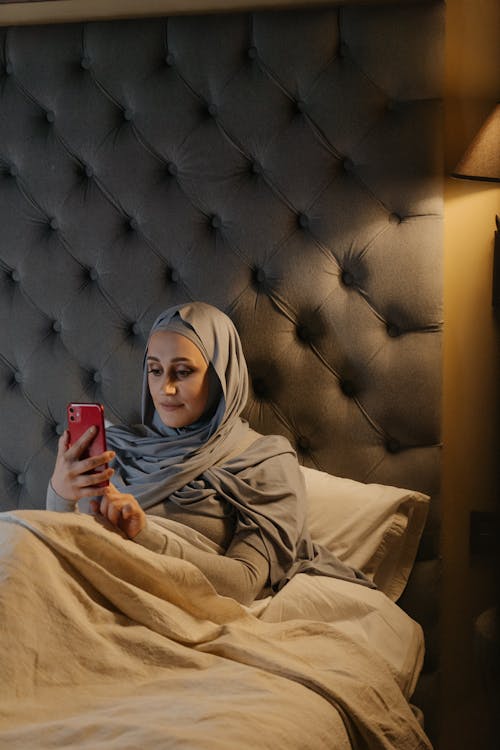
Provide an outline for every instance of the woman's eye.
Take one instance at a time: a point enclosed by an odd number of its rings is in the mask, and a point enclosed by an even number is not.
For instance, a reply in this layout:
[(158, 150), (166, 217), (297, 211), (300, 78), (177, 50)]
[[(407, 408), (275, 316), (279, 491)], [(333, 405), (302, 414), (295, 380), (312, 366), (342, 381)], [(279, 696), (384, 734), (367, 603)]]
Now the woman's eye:
[(150, 367), (148, 370), (148, 375), (151, 375), (158, 376), (161, 374), (161, 370), (158, 368), (154, 367)]
[(180, 370), (177, 370), (176, 372), (176, 376), (181, 379), (183, 379), (189, 376), (192, 372), (192, 370), (184, 369)]

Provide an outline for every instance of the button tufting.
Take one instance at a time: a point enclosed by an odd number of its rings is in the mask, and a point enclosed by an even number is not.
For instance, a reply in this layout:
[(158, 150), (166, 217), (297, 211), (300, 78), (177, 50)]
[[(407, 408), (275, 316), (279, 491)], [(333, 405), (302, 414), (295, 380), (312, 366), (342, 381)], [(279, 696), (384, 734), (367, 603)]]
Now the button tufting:
[(88, 269), (88, 276), (91, 281), (97, 281), (97, 280), (99, 276), (97, 269), (93, 267), (92, 267)]
[(299, 436), (297, 440), (297, 445), (300, 450), (304, 452), (305, 451), (309, 451), (310, 449), (310, 441), (307, 437), (303, 436)]
[(136, 218), (134, 217), (130, 217), (128, 221), (128, 227), (131, 231), (135, 231), (139, 228), (139, 224)]
[(86, 70), (90, 69), (91, 65), (91, 60), (89, 56), (85, 55), (81, 57), (80, 64), (80, 65), (82, 69)]
[(265, 382), (261, 377), (256, 377), (252, 379), (252, 387), (255, 395), (260, 399), (264, 399), (267, 394), (267, 390)]
[(356, 390), (354, 383), (350, 380), (345, 380), (340, 382), (340, 387), (344, 395), (351, 398), (355, 396)]
[(168, 268), (170, 269), (167, 269), (167, 277), (170, 282), (175, 283), (179, 281), (180, 277), (178, 271), (172, 268)]
[(251, 170), (253, 174), (258, 175), (262, 174), (263, 170), (261, 165), (257, 160), (253, 160), (251, 164)]
[(52, 123), (55, 121), (55, 114), (53, 111), (49, 110), (45, 112), (45, 117), (47, 121), (47, 122)]
[(218, 109), (217, 105), (213, 103), (209, 103), (207, 106), (207, 110), (208, 114), (212, 117), (216, 117), (218, 113)]
[(25, 474), (23, 473), (19, 473), (17, 476), (17, 483), (20, 485), (24, 485), (25, 481)]
[(13, 164), (12, 163), (9, 167), (8, 173), (9, 173), (11, 177), (17, 177), (19, 173), (18, 168)]
[(306, 105), (304, 101), (302, 100), (297, 100), (295, 103), (295, 107), (298, 112), (303, 114), (306, 110)]
[(222, 226), (222, 222), (220, 217), (218, 215), (214, 214), (212, 216), (210, 221), (211, 225), (214, 229), (218, 229)]
[(254, 271), (254, 277), (255, 281), (259, 284), (263, 284), (266, 280), (266, 275), (263, 269), (261, 268), (256, 268)]
[(54, 320), (52, 324), (52, 330), (57, 333), (61, 332), (62, 328), (60, 321), (56, 320)]
[(343, 284), (348, 287), (353, 286), (354, 282), (354, 277), (350, 271), (344, 270), (341, 275), (341, 279)]
[(394, 212), (389, 215), (389, 223), (396, 225), (400, 224), (402, 221), (402, 219), (400, 215)]
[(308, 326), (304, 324), (298, 324), (296, 327), (296, 333), (298, 338), (302, 341), (307, 343), (311, 337), (310, 330)]
[(249, 47), (247, 51), (247, 55), (249, 59), (254, 60), (256, 59), (258, 55), (258, 51), (256, 47), (253, 45)]
[(392, 454), (395, 454), (400, 452), (402, 447), (400, 443), (397, 439), (393, 438), (389, 438), (387, 441), (386, 446), (387, 451)]
[(123, 119), (128, 122), (132, 120), (133, 118), (133, 113), (131, 109), (127, 108), (126, 107), (123, 111)]
[(348, 157), (347, 157), (343, 159), (342, 164), (344, 170), (348, 172), (349, 172), (353, 171), (354, 165), (353, 161)]
[(99, 383), (102, 381), (102, 377), (100, 372), (98, 371), (94, 371), (94, 372), (92, 375), (92, 379), (95, 383)]
[(22, 383), (23, 379), (22, 374), (20, 371), (15, 371), (13, 375), (13, 378), (15, 382), (19, 384)]
[(141, 328), (139, 323), (137, 322), (133, 322), (130, 326), (130, 331), (134, 336), (138, 336), (141, 332)]
[(84, 172), (87, 178), (91, 179), (94, 175), (94, 171), (93, 168), (89, 165), (85, 165), (84, 170)]
[(308, 216), (302, 213), (298, 215), (298, 222), (300, 227), (304, 229), (308, 228), (309, 226), (309, 220)]
[(64, 425), (60, 423), (56, 423), (54, 426), (54, 430), (57, 436), (58, 434), (58, 436), (62, 435), (65, 430), (65, 426)]
[(165, 57), (165, 64), (169, 67), (173, 67), (175, 63), (175, 57), (172, 52), (168, 52)]
[(388, 323), (387, 326), (387, 332), (389, 336), (393, 338), (397, 338), (401, 333), (400, 328), (396, 325), (392, 323)]
[(12, 75), (13, 71), (13, 67), (11, 63), (9, 62), (8, 61), (5, 65), (5, 74), (8, 75)]
[(54, 231), (59, 229), (59, 223), (57, 219), (55, 218), (51, 218), (49, 222), (50, 229), (54, 230)]
[(13, 269), (10, 274), (12, 281), (16, 283), (20, 282), (21, 278), (20, 273), (15, 269)]
[(167, 166), (167, 172), (172, 176), (176, 176), (178, 173), (178, 169), (176, 165), (172, 162), (169, 162)]

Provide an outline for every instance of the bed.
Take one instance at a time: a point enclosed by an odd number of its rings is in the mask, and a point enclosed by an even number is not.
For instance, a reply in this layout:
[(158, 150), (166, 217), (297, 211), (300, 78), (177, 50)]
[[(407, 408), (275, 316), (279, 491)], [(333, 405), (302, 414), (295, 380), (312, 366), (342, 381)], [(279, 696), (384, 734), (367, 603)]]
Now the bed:
[[(29, 626), (33, 647), (3, 652), (0, 743), (13, 747), (255, 747), (291, 748), (426, 747), (417, 723), (436, 741), (439, 715), (439, 504), (442, 295), (442, 206), (440, 136), (443, 2), (346, 3), (271, 11), (172, 15), (167, 17), (0, 28), (0, 412), (0, 523), (3, 582), (2, 639)], [(278, 594), (247, 609), (216, 595), (189, 565), (163, 566), (139, 549), (128, 559), (119, 534), (111, 544), (122, 564), (114, 569), (103, 550), (103, 529), (89, 518), (75, 515), (56, 522), (42, 508), (67, 401), (102, 401), (110, 421), (138, 422), (142, 350), (150, 323), (163, 308), (189, 299), (206, 300), (228, 312), (240, 332), (251, 375), (251, 394), (245, 416), (258, 432), (284, 434), (296, 449), (306, 479), (312, 535), (373, 578), (379, 590), (299, 575)], [(17, 554), (27, 536), (32, 541), (33, 557)]]

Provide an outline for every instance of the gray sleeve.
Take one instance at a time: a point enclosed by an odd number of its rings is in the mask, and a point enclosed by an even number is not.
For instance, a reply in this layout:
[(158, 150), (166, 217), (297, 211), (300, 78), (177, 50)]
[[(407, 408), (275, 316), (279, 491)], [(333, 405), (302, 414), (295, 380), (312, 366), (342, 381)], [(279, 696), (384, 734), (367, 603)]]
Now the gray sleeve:
[(219, 594), (231, 597), (246, 605), (251, 604), (263, 589), (267, 582), (269, 571), (268, 560), (252, 546), (243, 541), (239, 542), (235, 540), (231, 545), (230, 554), (220, 555), (200, 550), (188, 543), (173, 537), (166, 530), (162, 529), (148, 521), (147, 527), (132, 540), (157, 553), (187, 560), (200, 569), (211, 583)]
[(75, 502), (66, 500), (57, 494), (53, 488), (51, 483), (49, 481), (46, 497), (46, 510), (61, 512), (77, 512), (78, 508)]

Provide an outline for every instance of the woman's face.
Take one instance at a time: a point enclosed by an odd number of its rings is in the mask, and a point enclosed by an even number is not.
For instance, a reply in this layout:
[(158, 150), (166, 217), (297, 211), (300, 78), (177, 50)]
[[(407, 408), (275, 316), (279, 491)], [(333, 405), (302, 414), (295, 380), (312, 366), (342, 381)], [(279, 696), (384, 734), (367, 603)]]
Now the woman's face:
[(188, 339), (180, 334), (169, 331), (158, 331), (151, 335), (148, 347), (147, 356), (148, 386), (156, 410), (162, 422), (167, 426), (173, 428), (181, 428), (198, 421), (207, 408), (209, 393), (208, 365), (198, 348)]

